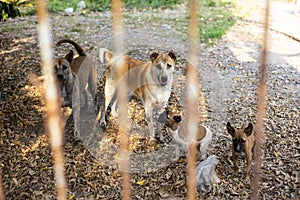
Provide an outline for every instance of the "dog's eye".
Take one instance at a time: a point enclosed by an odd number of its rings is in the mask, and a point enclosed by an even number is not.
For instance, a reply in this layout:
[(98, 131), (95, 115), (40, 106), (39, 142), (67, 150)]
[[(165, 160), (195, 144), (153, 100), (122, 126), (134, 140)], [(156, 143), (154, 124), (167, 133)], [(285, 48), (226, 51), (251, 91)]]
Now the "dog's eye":
[(63, 70), (66, 70), (68, 67), (65, 65), (63, 65)]
[(161, 64), (159, 64), (155, 66), (159, 69), (162, 69)]
[(167, 64), (167, 68), (169, 69), (173, 66), (171, 64)]

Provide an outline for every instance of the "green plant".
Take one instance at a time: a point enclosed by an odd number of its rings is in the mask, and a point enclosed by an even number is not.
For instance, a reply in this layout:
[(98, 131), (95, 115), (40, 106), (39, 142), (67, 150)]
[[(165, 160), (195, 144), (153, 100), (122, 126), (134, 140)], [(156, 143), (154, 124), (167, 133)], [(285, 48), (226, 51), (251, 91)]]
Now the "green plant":
[(0, 0), (0, 21), (5, 20), (10, 17), (13, 18), (19, 16), (21, 16), (20, 7), (23, 6), (32, 6), (31, 1), (27, 0)]
[(77, 2), (78, 4), (79, 0), (71, 0), (67, 1), (57, 0), (50, 0), (48, 3), (48, 8), (50, 12), (61, 12), (65, 10), (66, 8), (71, 7), (76, 8), (77, 6)]
[[(124, 5), (125, 7), (130, 9), (135, 8), (141, 9), (148, 8), (171, 8), (175, 5), (183, 2), (183, 0), (124, 0)], [(48, 4), (48, 8), (51, 12), (64, 11), (64, 9), (68, 7), (72, 7), (76, 10), (77, 4), (80, 0), (71, 0), (67, 1), (57, 0), (50, 0)], [(85, 0), (86, 5), (89, 10), (94, 11), (99, 11), (101, 12), (110, 10), (111, 6), (111, 0)]]
[(179, 4), (183, 2), (182, 0), (125, 0), (124, 2), (126, 7), (129, 8), (141, 8), (139, 9), (148, 8), (171, 8), (175, 5)]
[(203, 42), (208, 43), (212, 43), (217, 39), (224, 35), (227, 30), (233, 25), (235, 24), (235, 21), (233, 16), (234, 8), (235, 10), (235, 5), (233, 0), (201, 0), (200, 7), (200, 25), (199, 29), (200, 35), (200, 40)]
[(86, 2), (87, 8), (93, 11), (98, 11), (103, 12), (101, 11), (106, 11), (110, 10), (111, 6), (111, 0), (87, 0)]

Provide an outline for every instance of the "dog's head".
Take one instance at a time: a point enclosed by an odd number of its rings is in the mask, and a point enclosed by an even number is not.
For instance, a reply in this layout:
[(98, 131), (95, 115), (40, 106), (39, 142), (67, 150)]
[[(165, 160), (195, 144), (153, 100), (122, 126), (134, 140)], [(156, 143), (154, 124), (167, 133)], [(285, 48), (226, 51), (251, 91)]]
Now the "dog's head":
[(167, 110), (166, 110), (159, 116), (158, 120), (160, 123), (164, 123), (166, 126), (174, 131), (177, 130), (179, 125), (182, 120), (181, 115), (177, 114), (174, 113), (174, 112)]
[(58, 85), (63, 86), (61, 85), (65, 85), (71, 73), (72, 73), (71, 68), (71, 63), (73, 59), (74, 52), (71, 50), (70, 51), (64, 58), (56, 58), (54, 61), (54, 66), (55, 74), (57, 79)]
[(170, 85), (172, 82), (172, 78), (175, 65), (176, 57), (174, 53), (172, 52), (167, 53), (169, 54), (164, 54), (152, 53), (150, 57), (150, 59), (152, 63), (152, 71), (155, 77), (161, 86), (163, 86)]
[(227, 125), (227, 129), (228, 133), (232, 136), (233, 142), (233, 147), (235, 152), (240, 153), (244, 151), (247, 141), (248, 143), (249, 136), (252, 136), (250, 135), (254, 134), (253, 132), (253, 127), (252, 123), (249, 123), (247, 127), (245, 126), (247, 125), (243, 125), (241, 129), (236, 129), (231, 126), (230, 122), (228, 122)]

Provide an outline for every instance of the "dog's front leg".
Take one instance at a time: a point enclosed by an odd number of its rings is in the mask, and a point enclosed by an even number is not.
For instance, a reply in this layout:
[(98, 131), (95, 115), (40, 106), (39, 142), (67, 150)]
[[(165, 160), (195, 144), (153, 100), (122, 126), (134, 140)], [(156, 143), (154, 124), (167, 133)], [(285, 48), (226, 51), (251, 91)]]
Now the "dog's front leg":
[(156, 107), (155, 103), (154, 105), (149, 103), (150, 104), (145, 104), (145, 107), (146, 117), (149, 128), (151, 138), (155, 138), (159, 140), (164, 142), (162, 139), (162, 132), (163, 124), (158, 121), (158, 116), (164, 112), (166, 110), (161, 107)]
[(234, 172), (237, 173), (238, 171), (237, 160), (237, 156), (234, 150), (233, 144), (232, 146), (232, 157), (234, 165)]
[(252, 156), (252, 152), (247, 152), (249, 153), (246, 153), (247, 162), (246, 163), (245, 176), (245, 180), (248, 181), (249, 181), (249, 177), (251, 166)]
[(155, 138), (155, 131), (153, 119), (153, 110), (151, 106), (152, 105), (146, 104), (145, 105), (145, 111), (146, 119), (148, 126), (151, 139), (152, 140), (156, 139)]
[(161, 139), (164, 137), (163, 136), (162, 132), (163, 124), (162, 124), (157, 121), (155, 122), (156, 124), (157, 131), (159, 131), (159, 138), (161, 141), (165, 141)]
[(159, 120), (159, 116), (161, 116), (161, 114), (162, 114), (167, 110), (163, 107), (159, 107), (161, 106), (158, 107), (153, 110), (155, 110), (153, 114), (154, 117), (155, 115), (154, 123), (156, 124), (154, 124), (156, 129), (158, 132), (158, 137), (160, 138), (157, 138), (161, 141), (166, 142), (163, 139), (162, 129), (163, 127), (163, 122), (162, 124)]
[[(112, 100), (114, 95), (116, 95), (115, 92), (115, 87), (112, 80), (108, 79), (110, 80), (107, 80), (105, 85), (104, 92), (105, 98), (102, 106), (101, 113), (100, 121), (100, 125), (103, 130), (105, 130), (107, 123), (107, 118), (106, 120), (107, 112), (108, 108), (111, 103), (111, 99)], [(116, 113), (111, 113), (114, 114)]]
[(98, 114), (98, 118), (97, 116), (98, 120), (100, 117), (100, 121), (99, 124), (100, 122), (100, 127), (104, 130), (106, 129), (107, 121), (106, 122), (107, 118), (106, 120), (106, 114), (108, 106), (104, 101), (103, 103), (100, 110)]

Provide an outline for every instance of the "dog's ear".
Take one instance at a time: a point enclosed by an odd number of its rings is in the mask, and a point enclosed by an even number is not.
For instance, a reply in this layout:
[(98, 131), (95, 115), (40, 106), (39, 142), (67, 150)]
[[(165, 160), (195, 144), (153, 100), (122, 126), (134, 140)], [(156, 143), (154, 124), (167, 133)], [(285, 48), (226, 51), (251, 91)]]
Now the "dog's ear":
[(102, 63), (106, 63), (110, 62), (113, 57), (112, 51), (111, 53), (109, 50), (108, 50), (104, 48), (100, 48), (99, 53), (100, 62)]
[(168, 54), (174, 62), (176, 61), (176, 57), (174, 53), (173, 53), (171, 50)]
[(159, 55), (159, 54), (155, 52), (151, 54), (150, 57), (151, 62), (153, 63), (154, 61)]
[(231, 125), (229, 121), (227, 124), (227, 130), (229, 134), (233, 135), (235, 132), (235, 130)]
[(244, 129), (244, 132), (247, 136), (248, 137), (252, 134), (253, 128), (253, 127), (252, 123), (248, 123), (250, 124)]
[(66, 60), (71, 64), (71, 63), (73, 59), (74, 54), (73, 50), (70, 50), (70, 51), (65, 57)]

